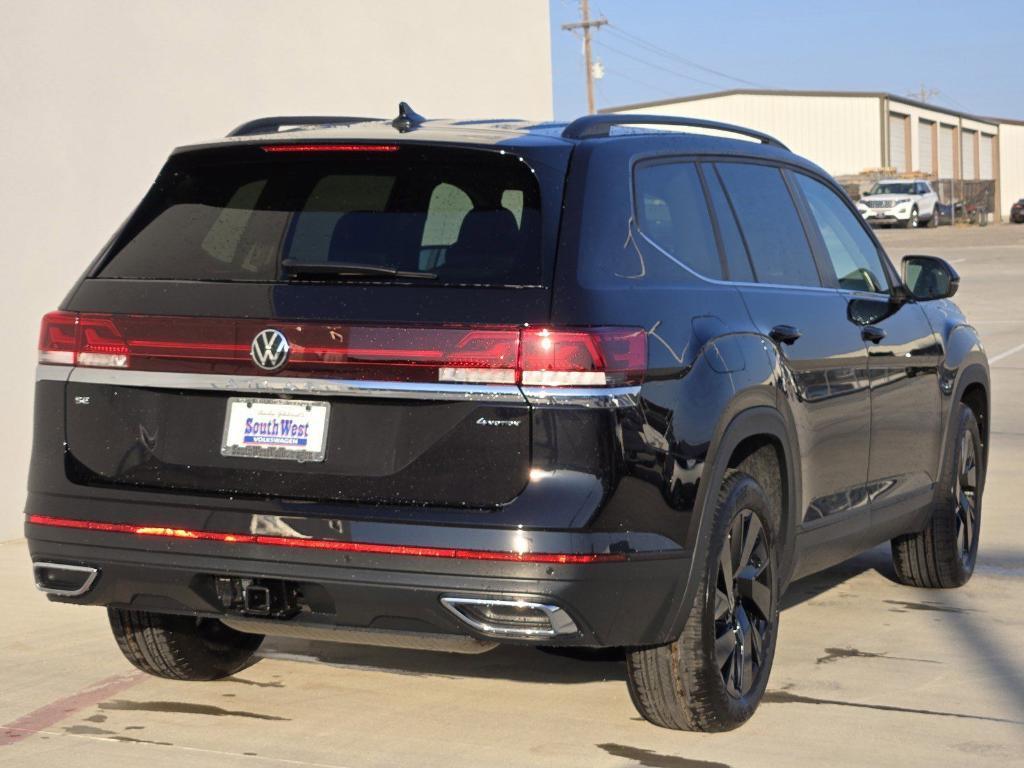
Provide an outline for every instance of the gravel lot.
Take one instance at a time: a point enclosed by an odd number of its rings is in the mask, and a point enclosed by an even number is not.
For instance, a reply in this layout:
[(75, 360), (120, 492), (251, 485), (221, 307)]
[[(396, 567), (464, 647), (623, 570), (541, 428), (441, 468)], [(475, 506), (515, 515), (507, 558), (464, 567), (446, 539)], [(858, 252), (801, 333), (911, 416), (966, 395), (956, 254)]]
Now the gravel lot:
[(887, 546), (792, 585), (784, 603), (780, 645), (766, 701), (750, 724), (731, 734), (706, 736), (661, 730), (640, 721), (629, 702), (621, 662), (564, 660), (532, 649), (506, 649), (473, 658), (268, 639), (263, 661), (236, 678), (216, 683), (173, 683), (136, 674), (115, 648), (102, 611), (52, 605), (33, 589), (24, 541), (0, 543), (0, 578), (11, 587), (9, 607), (0, 630), (0, 765), (49, 766), (73, 759), (75, 766), (321, 766), (365, 768), (380, 766), (549, 766), (698, 768), (773, 766), (1004, 765), (1022, 760), (1024, 741), (1024, 613), (1020, 609), (1024, 564), (1020, 495), (1013, 483), (1024, 463), (1024, 225), (881, 232), (893, 259), (907, 253), (930, 253), (950, 259), (963, 276), (959, 300), (981, 331), (993, 363), (994, 394), (992, 447), (978, 570), (967, 588), (943, 592), (909, 589), (893, 583)]

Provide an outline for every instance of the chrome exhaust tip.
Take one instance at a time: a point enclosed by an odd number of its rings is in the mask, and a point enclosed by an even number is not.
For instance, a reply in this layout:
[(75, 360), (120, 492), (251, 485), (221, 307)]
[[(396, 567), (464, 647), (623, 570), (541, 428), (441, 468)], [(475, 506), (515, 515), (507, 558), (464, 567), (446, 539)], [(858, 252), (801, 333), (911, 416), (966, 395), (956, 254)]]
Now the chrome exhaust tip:
[(33, 569), (36, 588), (47, 594), (64, 597), (77, 597), (85, 594), (91, 589), (99, 573), (98, 569), (93, 567), (45, 562), (33, 562)]
[(524, 600), (458, 597), (441, 597), (441, 604), (467, 625), (482, 634), (494, 637), (519, 638), (547, 638), (575, 634), (579, 631), (577, 626), (567, 612), (557, 606)]

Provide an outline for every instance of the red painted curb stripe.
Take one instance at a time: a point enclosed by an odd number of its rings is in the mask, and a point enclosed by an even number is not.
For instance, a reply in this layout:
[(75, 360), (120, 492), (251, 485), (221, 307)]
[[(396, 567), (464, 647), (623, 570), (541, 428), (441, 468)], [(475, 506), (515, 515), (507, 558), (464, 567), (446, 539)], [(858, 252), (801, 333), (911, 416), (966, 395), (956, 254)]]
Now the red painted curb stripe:
[(134, 686), (146, 678), (141, 673), (110, 677), (89, 688), (45, 705), (15, 720), (0, 727), (0, 748), (22, 741), (35, 733), (49, 728), (79, 711), (94, 706), (116, 694)]

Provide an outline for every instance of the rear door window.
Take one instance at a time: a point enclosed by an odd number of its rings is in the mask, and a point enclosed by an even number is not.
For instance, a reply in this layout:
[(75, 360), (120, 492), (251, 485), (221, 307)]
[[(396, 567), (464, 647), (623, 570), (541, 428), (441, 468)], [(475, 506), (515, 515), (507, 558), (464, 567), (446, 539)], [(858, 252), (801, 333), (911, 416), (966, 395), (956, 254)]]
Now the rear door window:
[(637, 220), (640, 231), (675, 259), (701, 275), (722, 280), (723, 273), (707, 202), (695, 164), (691, 162), (658, 162), (639, 166), (635, 173)]
[(734, 211), (748, 249), (757, 282), (782, 285), (821, 286), (820, 280), (807, 237), (790, 193), (779, 168), (771, 166), (751, 163), (715, 163), (716, 167)]
[(714, 211), (723, 248), (726, 258), (730, 280), (751, 283), (754, 279), (749, 257), (730, 202), (726, 196), (713, 166), (703, 165), (704, 175)]
[(306, 263), (348, 263), (436, 273), (438, 284), (536, 285), (543, 282), (540, 191), (536, 178), (527, 165), (512, 155), (481, 151), (405, 145), (390, 151), (358, 152), (265, 153), (257, 146), (226, 151), (189, 153), (173, 157), (115, 243), (97, 277), (193, 281), (278, 281), (283, 258)]

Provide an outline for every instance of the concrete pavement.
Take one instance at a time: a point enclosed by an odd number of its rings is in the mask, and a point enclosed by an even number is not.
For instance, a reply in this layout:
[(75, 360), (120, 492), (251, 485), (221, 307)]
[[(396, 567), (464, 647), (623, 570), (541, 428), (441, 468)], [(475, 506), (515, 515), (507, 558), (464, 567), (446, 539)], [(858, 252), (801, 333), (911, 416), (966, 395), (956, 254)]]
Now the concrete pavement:
[(0, 765), (45, 766), (74, 761), (75, 766), (324, 766), (352, 768), (482, 766), (650, 766), (656, 768), (753, 768), (757, 766), (868, 766), (1005, 765), (1024, 760), (1024, 613), (1019, 608), (1024, 579), (1024, 540), (1018, 485), (1024, 447), (1024, 226), (882, 232), (894, 260), (904, 253), (932, 253), (953, 260), (964, 278), (958, 299), (983, 333), (994, 367), (993, 432), (979, 567), (964, 589), (940, 592), (905, 588), (892, 582), (887, 546), (791, 585), (782, 615), (780, 644), (766, 700), (751, 723), (730, 734), (706, 735), (671, 732), (641, 722), (629, 702), (620, 661), (573, 661), (529, 649), (504, 649), (471, 657), (268, 639), (261, 662), (235, 678), (215, 683), (174, 683), (138, 675), (119, 655), (101, 610), (52, 605), (33, 589), (24, 542), (0, 543), (0, 582), (9, 587), (0, 637)]

